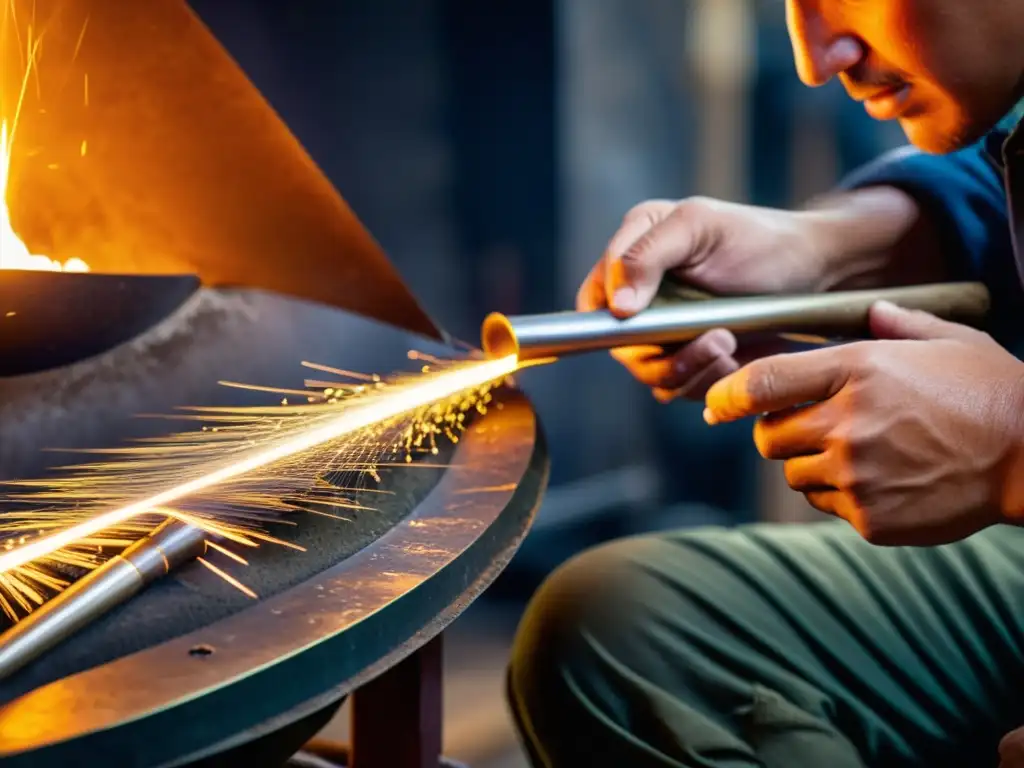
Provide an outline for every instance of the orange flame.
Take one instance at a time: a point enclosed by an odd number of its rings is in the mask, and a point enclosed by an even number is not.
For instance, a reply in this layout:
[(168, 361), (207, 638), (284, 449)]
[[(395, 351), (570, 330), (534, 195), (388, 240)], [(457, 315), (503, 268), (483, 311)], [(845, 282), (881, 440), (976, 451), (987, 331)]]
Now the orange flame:
[(7, 198), (11, 159), (11, 136), (6, 122), (0, 122), (0, 269), (46, 270), (50, 271), (89, 272), (88, 264), (75, 257), (63, 263), (43, 255), (34, 255), (14, 230), (10, 216)]

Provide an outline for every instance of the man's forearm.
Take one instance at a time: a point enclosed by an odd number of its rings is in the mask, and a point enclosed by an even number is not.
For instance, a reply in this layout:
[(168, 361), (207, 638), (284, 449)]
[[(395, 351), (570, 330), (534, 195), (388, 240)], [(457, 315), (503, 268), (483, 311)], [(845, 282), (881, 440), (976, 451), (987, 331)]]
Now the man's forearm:
[[(848, 174), (837, 186), (840, 191), (807, 212), (819, 218), (830, 234), (823, 236), (835, 244), (831, 258), (846, 266), (831, 271), (847, 284), (901, 284), (957, 280), (981, 281), (989, 288), (993, 302), (987, 329), (1004, 345), (1015, 345), (1024, 340), (1024, 326), (1020, 321), (1020, 309), (1024, 304), (1024, 294), (1016, 266), (1011, 237), (1008, 202), (1002, 171), (982, 142), (947, 155), (927, 155), (907, 147), (895, 150)], [(872, 254), (864, 246), (880, 249)]]
[(937, 231), (914, 198), (895, 187), (878, 186), (834, 194), (814, 200), (801, 214), (810, 223), (824, 260), (825, 290), (849, 289), (939, 282), (949, 279), (949, 272)]

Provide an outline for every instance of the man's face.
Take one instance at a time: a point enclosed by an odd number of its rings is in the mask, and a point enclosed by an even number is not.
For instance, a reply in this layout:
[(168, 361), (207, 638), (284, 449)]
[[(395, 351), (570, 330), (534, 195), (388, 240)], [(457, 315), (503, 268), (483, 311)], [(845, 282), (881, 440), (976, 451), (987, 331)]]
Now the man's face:
[(941, 153), (951, 151), (978, 139), (998, 122), (1018, 100), (1024, 80), (1024, 0), (787, 0), (787, 19), (798, 71), (803, 82), (815, 87), (838, 75), (851, 97), (864, 103), (869, 114), (878, 119), (898, 119), (911, 142), (926, 152)]

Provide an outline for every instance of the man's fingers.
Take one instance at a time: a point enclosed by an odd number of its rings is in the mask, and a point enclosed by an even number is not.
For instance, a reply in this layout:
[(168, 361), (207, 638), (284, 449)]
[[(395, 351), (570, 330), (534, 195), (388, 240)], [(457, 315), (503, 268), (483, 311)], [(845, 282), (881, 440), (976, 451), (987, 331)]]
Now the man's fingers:
[(676, 206), (676, 202), (668, 200), (651, 200), (641, 203), (633, 208), (624, 216), (623, 221), (618, 230), (611, 238), (606, 249), (606, 253), (613, 258), (619, 258), (636, 243), (639, 238), (652, 228), (669, 216)]
[(783, 460), (820, 453), (824, 449), (827, 437), (834, 427), (836, 419), (827, 403), (817, 403), (773, 413), (760, 418), (754, 426), (754, 443), (763, 458), (771, 460)]
[(717, 380), (737, 370), (739, 366), (734, 357), (737, 346), (735, 336), (723, 329), (715, 329), (684, 346), (672, 356), (666, 356), (662, 348), (653, 346), (630, 347), (614, 350), (611, 354), (643, 384), (662, 391), (654, 393), (656, 398), (665, 403), (678, 396), (699, 397)]
[(592, 269), (578, 291), (576, 299), (577, 311), (583, 312), (609, 308), (620, 314), (631, 314), (647, 305), (639, 306), (634, 310), (623, 313), (612, 302), (614, 290), (621, 285), (621, 278), (616, 278), (617, 282), (613, 285), (609, 285), (609, 274), (613, 272), (617, 273), (621, 271), (621, 266), (611, 264), (619, 261), (626, 252), (651, 229), (671, 213), (676, 204), (667, 200), (651, 200), (638, 205), (628, 212), (619, 228), (610, 240), (602, 257)]
[[(664, 200), (653, 200), (640, 204), (627, 213), (620, 228), (610, 240), (602, 263), (604, 268), (603, 283), (605, 291), (605, 303), (616, 315), (629, 316), (645, 308), (654, 296), (654, 290), (648, 296), (645, 285), (637, 286), (633, 277), (623, 265), (624, 256), (644, 249), (643, 244), (651, 239), (653, 230), (669, 217), (676, 206), (675, 202)], [(658, 273), (655, 288), (660, 282), (662, 272)]]
[(632, 376), (639, 382), (648, 387), (654, 388), (675, 389), (672, 383), (675, 379), (671, 359), (660, 357), (661, 358), (645, 359), (639, 358), (623, 363)]
[(591, 312), (606, 308), (607, 304), (604, 279), (606, 268), (605, 263), (606, 255), (593, 266), (581, 285), (576, 296), (576, 311), (581, 312)]
[(739, 369), (739, 364), (731, 357), (723, 357), (716, 359), (704, 369), (695, 374), (677, 390), (678, 396), (694, 399), (699, 399), (705, 396), (710, 387), (723, 378)]
[(878, 339), (907, 340), (961, 339), (975, 337), (978, 332), (966, 326), (946, 321), (926, 312), (906, 309), (886, 301), (878, 301), (871, 307), (869, 321), (873, 336)]
[(653, 359), (634, 359), (624, 364), (634, 378), (641, 383), (655, 390), (654, 396), (662, 402), (669, 402), (679, 397), (700, 398), (714, 382), (738, 369), (739, 365), (731, 358), (717, 358), (704, 369), (689, 372), (683, 378), (673, 366), (671, 358), (662, 357)]
[(664, 405), (672, 402), (682, 396), (682, 391), (678, 389), (671, 389), (656, 387), (652, 387), (652, 394), (658, 402)]
[(672, 390), (674, 397), (702, 398), (714, 383), (737, 370), (740, 366), (735, 360), (738, 344), (732, 333), (724, 329), (713, 329), (679, 349), (672, 357), (672, 366), (670, 377), (661, 383), (660, 387)]
[(714, 329), (705, 333), (684, 346), (673, 355), (674, 366), (680, 377), (680, 382), (684, 382), (695, 374), (704, 370), (716, 360), (733, 358), (737, 352), (738, 344), (736, 337), (729, 331), (725, 329)]
[(819, 453), (811, 455), (798, 456), (785, 461), (783, 466), (785, 478), (788, 484), (793, 490), (803, 493), (813, 493), (838, 490), (835, 484), (835, 471), (833, 458), (827, 453)]
[(670, 270), (687, 267), (697, 254), (703, 251), (709, 229), (709, 207), (698, 200), (688, 200), (673, 206), (667, 213), (661, 212), (662, 218), (641, 235), (617, 257), (612, 251), (607, 265), (606, 284), (610, 305), (616, 313), (631, 314), (647, 306), (654, 297), (665, 273)]
[(698, 372), (680, 386), (673, 389), (661, 388), (654, 388), (653, 393), (656, 399), (663, 403), (667, 403), (679, 398), (694, 399), (701, 399), (715, 382), (738, 369), (740, 365), (732, 358), (721, 358), (716, 360), (703, 370)]
[(841, 517), (838, 511), (842, 503), (842, 492), (837, 490), (817, 490), (819, 491), (806, 492), (804, 495), (810, 505), (818, 511), (837, 517)]
[(741, 365), (745, 365), (755, 360), (772, 356), (792, 352), (795, 347), (792, 342), (776, 337), (760, 340), (753, 340), (745, 338), (742, 346), (738, 351), (736, 358)]
[(611, 351), (612, 357), (625, 367), (635, 379), (646, 386), (654, 388), (674, 389), (676, 378), (672, 358), (665, 356), (663, 348), (655, 346), (637, 346), (615, 349)]
[(715, 384), (707, 393), (705, 419), (712, 424), (733, 421), (746, 417), (779, 411), (804, 404), (826, 400), (842, 388), (849, 377), (843, 347), (833, 347), (791, 354), (779, 355), (755, 361)]
[(636, 345), (638, 346), (623, 347), (614, 349), (610, 352), (611, 356), (626, 367), (653, 361), (670, 359), (665, 353), (664, 348), (656, 345)]
[(840, 490), (822, 490), (803, 493), (810, 505), (820, 511), (847, 521), (860, 535), (876, 544), (892, 544), (899, 543), (891, 538), (883, 539), (867, 525), (867, 517), (863, 509), (850, 493)]

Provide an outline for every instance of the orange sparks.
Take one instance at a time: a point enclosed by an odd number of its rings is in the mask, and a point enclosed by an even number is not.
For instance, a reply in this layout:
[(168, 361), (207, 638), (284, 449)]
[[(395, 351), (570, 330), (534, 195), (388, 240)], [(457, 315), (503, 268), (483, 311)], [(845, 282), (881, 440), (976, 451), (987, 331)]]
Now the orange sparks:
[(348, 437), (439, 402), (447, 401), (465, 391), (479, 388), (508, 376), (517, 369), (518, 361), (512, 356), (503, 359), (474, 362), (431, 375), (398, 390), (368, 397), (366, 402), (343, 409), (339, 414), (300, 433), (280, 440), (186, 482), (180, 483), (141, 500), (101, 513), (78, 524), (59, 530), (0, 554), (0, 575), (42, 559), (108, 529), (117, 527), (143, 514), (156, 512), (215, 487), (337, 440)]
[(253, 599), (258, 599), (258, 595), (252, 590), (226, 572), (211, 563), (203, 557), (197, 557), (198, 562), (226, 582), (240, 591), (247, 596)]

